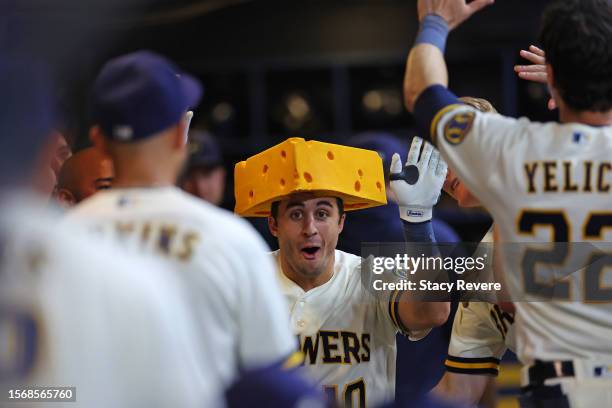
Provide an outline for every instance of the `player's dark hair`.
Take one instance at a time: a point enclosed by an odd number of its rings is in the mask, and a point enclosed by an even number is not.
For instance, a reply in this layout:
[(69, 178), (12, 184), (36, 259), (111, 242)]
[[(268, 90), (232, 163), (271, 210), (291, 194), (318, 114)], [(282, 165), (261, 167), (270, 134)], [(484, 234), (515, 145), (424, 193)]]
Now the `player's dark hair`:
[(541, 44), (546, 54), (546, 61), (552, 66), (555, 86), (563, 100), (569, 108), (578, 111), (593, 111), (604, 112), (612, 108), (612, 47), (610, 43), (612, 39), (612, 0), (555, 0), (544, 12), (540, 37)]
[[(272, 202), (271, 207), (270, 214), (271, 212), (271, 217), (276, 221), (277, 221), (278, 211), (280, 203), (280, 201), (274, 201), (276, 202)], [(339, 218), (341, 218), (344, 212), (344, 208), (343, 201), (340, 197), (334, 197), (336, 198), (339, 215)]]

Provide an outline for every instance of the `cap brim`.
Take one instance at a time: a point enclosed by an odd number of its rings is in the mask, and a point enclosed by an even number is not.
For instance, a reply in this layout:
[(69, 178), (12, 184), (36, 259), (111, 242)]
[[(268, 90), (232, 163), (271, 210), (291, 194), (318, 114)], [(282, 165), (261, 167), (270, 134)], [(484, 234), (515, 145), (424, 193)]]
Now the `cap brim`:
[(198, 79), (186, 73), (181, 73), (181, 82), (187, 105), (186, 108), (192, 108), (197, 106), (203, 94), (203, 87)]

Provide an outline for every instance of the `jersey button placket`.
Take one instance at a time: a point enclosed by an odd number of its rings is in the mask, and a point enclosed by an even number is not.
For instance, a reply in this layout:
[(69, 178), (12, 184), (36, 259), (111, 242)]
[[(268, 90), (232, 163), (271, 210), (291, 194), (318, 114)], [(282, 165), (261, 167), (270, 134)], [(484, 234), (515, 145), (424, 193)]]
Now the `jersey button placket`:
[(300, 299), (297, 303), (297, 307), (296, 320), (297, 318), (296, 324), (299, 329), (303, 329), (306, 325), (306, 322), (303, 317), (304, 313), (304, 307), (306, 303), (306, 301), (302, 299)]

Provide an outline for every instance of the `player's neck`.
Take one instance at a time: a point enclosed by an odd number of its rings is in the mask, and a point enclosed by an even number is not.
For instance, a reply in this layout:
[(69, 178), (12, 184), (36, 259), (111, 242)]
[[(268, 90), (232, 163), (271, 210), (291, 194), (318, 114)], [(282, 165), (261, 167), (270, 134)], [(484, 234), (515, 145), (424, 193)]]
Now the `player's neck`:
[(173, 172), (161, 167), (153, 168), (147, 168), (139, 166), (116, 166), (115, 171), (115, 176), (113, 182), (113, 188), (147, 187), (157, 187), (174, 185), (176, 181), (176, 177)]
[(560, 109), (559, 115), (561, 123), (579, 123), (591, 126), (608, 126), (612, 125), (612, 110), (605, 112), (583, 111), (575, 111), (565, 108), (567, 109)]
[(296, 284), (306, 292), (327, 283), (332, 277), (334, 268), (335, 260), (334, 254), (333, 253), (329, 263), (325, 270), (321, 273), (315, 276), (308, 276), (292, 268), (288, 261), (286, 260), (281, 251), (280, 256), (280, 262), (282, 271), (285, 275), (288, 278)]

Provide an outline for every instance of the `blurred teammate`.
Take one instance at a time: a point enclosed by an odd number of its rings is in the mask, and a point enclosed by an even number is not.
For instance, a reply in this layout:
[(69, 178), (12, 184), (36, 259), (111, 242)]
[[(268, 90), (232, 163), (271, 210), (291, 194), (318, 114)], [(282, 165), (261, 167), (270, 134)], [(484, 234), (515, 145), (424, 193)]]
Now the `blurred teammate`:
[(90, 147), (77, 152), (64, 163), (59, 173), (56, 195), (57, 200), (63, 207), (71, 207), (94, 194), (98, 191), (111, 188), (113, 177), (113, 166), (110, 158), (97, 149)]
[[(40, 195), (31, 191), (30, 177), (36, 172), (37, 157), (48, 143), (52, 118), (45, 77), (34, 62), (25, 62), (3, 55), (0, 59), (0, 95), (7, 103), (0, 111), (0, 147), (7, 157), (0, 163), (0, 343), (0, 404), (4, 407), (38, 406), (43, 407), (133, 407), (202, 406), (208, 382), (192, 363), (194, 356), (193, 329), (179, 298), (175, 281), (151, 265), (84, 236), (77, 226), (58, 226), (54, 221), (58, 217), (44, 211)], [(24, 400), (15, 396), (27, 387), (72, 387), (76, 402), (54, 402)]]
[[(236, 190), (237, 212), (244, 216), (269, 214), (268, 220), (270, 231), (278, 240), (280, 250), (273, 253), (278, 268), (277, 277), (289, 306), (292, 330), (299, 336), (301, 348), (305, 355), (305, 370), (309, 377), (322, 386), (331, 401), (347, 407), (369, 406), (393, 399), (395, 382), (396, 333), (401, 332), (413, 340), (423, 338), (431, 328), (445, 323), (449, 312), (449, 302), (426, 302), (413, 300), (407, 292), (397, 290), (379, 298), (368, 290), (368, 283), (362, 282), (361, 257), (337, 250), (336, 245), (345, 221), (344, 209), (379, 205), (371, 200), (385, 200), (379, 157), (375, 154), (367, 156), (358, 149), (295, 138), (285, 142), (236, 165)], [(420, 156), (421, 142), (417, 137), (408, 155), (408, 163), (418, 166), (422, 174), (414, 185), (399, 180), (391, 183), (400, 205), (400, 217), (407, 223), (423, 223), (431, 235), (431, 211), (439, 196), (447, 167), (428, 144)], [(317, 187), (291, 187), (287, 179), (301, 180), (300, 174), (292, 170), (297, 166), (307, 172), (304, 181)], [(403, 167), (397, 154), (392, 165), (392, 172)], [(353, 175), (363, 174), (362, 181), (357, 180), (358, 189), (354, 189)], [(429, 182), (437, 193), (423, 194)], [(323, 174), (335, 174), (337, 179), (323, 178)], [(307, 157), (292, 150), (307, 152)], [(365, 187), (366, 183), (372, 187), (379, 186), (376, 190)], [(351, 180), (349, 186), (342, 181)], [(355, 160), (359, 160), (357, 172)]]
[[(607, 406), (612, 405), (612, 384), (609, 373), (612, 362), (612, 320), (611, 297), (604, 273), (609, 259), (594, 246), (590, 255), (584, 253), (585, 244), (573, 244), (571, 254), (566, 242), (598, 243), (609, 240), (608, 228), (612, 223), (612, 202), (609, 197), (612, 142), (612, 49), (608, 46), (612, 33), (612, 4), (607, 0), (568, 0), (552, 2), (545, 11), (541, 34), (542, 49), (545, 53), (547, 82), (559, 111), (560, 123), (541, 124), (478, 112), (464, 105), (447, 89), (447, 73), (442, 51), (448, 32), (490, 1), (452, 1), (420, 0), (418, 4), (422, 29), (408, 59), (405, 86), (406, 105), (413, 111), (422, 128), (428, 130), (449, 164), (494, 217), (502, 242), (557, 243), (542, 253), (528, 247), (516, 252), (516, 246), (504, 246), (503, 267), (508, 288), (515, 298), (531, 302), (517, 302), (517, 342), (519, 359), (525, 363), (523, 382), (526, 392), (521, 402), (525, 407), (538, 406), (572, 407)], [(554, 275), (566, 268), (567, 276)]]
[(63, 164), (72, 154), (72, 152), (64, 136), (59, 132), (55, 130), (49, 130), (50, 134), (41, 148), (32, 178), (32, 183), (34, 190), (42, 196), (49, 198), (56, 192), (56, 188), (59, 175), (59, 171)]
[(189, 155), (184, 173), (180, 178), (179, 183), (180, 187), (185, 191), (214, 205), (220, 206), (223, 201), (225, 189), (226, 173), (220, 148), (214, 136), (208, 132), (196, 130), (189, 131)]
[(50, 140), (54, 141), (53, 146), (53, 154), (52, 158), (51, 167), (56, 175), (59, 178), (59, 173), (63, 165), (72, 155), (72, 150), (65, 137), (64, 134), (57, 130), (53, 130), (51, 136)]
[(112, 159), (115, 171), (113, 189), (99, 192), (73, 209), (71, 216), (87, 222), (108, 239), (119, 242), (129, 250), (150, 255), (165, 265), (183, 284), (184, 295), (197, 321), (198, 335), (194, 338), (203, 349), (206, 361), (198, 361), (212, 378), (211, 387), (216, 391), (214, 399), (209, 399), (205, 406), (214, 406), (221, 403), (222, 392), (237, 376), (239, 371), (274, 364), (289, 357), (296, 350), (296, 342), (289, 330), (285, 306), (274, 278), (274, 268), (261, 239), (243, 220), (185, 193), (174, 185), (187, 155), (187, 135), (190, 118), (187, 108), (198, 103), (202, 88), (193, 77), (181, 72), (168, 60), (152, 52), (140, 51), (113, 59), (103, 67), (94, 84), (93, 97), (94, 125), (91, 130), (91, 137), (96, 147), (107, 153)]

